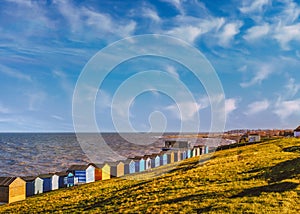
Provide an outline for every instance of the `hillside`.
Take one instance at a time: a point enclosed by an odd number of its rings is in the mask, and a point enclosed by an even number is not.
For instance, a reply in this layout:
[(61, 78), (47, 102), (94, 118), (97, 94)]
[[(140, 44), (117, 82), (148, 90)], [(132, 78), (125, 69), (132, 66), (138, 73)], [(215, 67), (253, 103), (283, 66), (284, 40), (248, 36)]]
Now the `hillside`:
[[(205, 156), (192, 158), (184, 161), (177, 165), (161, 167), (150, 172), (127, 177), (129, 179), (115, 179), (97, 182), (67, 189), (63, 189), (32, 197), (24, 201), (2, 206), (0, 206), (0, 212), (27, 213), (54, 212), (73, 212), (112, 213), (158, 212), (179, 211), (191, 213), (204, 212), (215, 213), (300, 213), (300, 139), (273, 139), (266, 142), (216, 152), (211, 157)], [(205, 159), (209, 160), (203, 164)]]

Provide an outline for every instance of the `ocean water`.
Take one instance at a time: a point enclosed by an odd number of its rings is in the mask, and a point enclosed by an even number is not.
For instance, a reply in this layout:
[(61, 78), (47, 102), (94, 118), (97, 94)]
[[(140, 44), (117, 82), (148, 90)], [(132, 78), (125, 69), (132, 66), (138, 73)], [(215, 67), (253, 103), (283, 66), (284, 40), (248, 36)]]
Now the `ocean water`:
[[(98, 146), (87, 149), (83, 142), (98, 142), (99, 134), (85, 134), (77, 138), (74, 133), (0, 133), (0, 176), (20, 176), (35, 175), (52, 172), (66, 171), (71, 164), (86, 164), (92, 162), (91, 155), (87, 155), (91, 150), (97, 157), (97, 163), (108, 161), (114, 161), (120, 159), (125, 159), (126, 157), (141, 156), (148, 154), (156, 153), (160, 152), (164, 144), (163, 140), (158, 138), (161, 137), (155, 133), (145, 134), (140, 134), (124, 133), (120, 135), (116, 133), (101, 133), (101, 139), (105, 141), (105, 147)], [(213, 142), (200, 138), (201, 144), (209, 144), (213, 146)], [(232, 142), (223, 141), (222, 144), (227, 144)], [(111, 153), (109, 156), (108, 147)], [(167, 132), (165, 135), (171, 134)]]

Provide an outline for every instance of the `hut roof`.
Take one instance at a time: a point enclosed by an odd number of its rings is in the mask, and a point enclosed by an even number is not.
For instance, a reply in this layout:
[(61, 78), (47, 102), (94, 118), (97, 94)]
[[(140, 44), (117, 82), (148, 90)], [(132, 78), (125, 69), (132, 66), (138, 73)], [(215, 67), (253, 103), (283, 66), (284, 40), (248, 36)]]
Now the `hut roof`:
[(65, 176), (69, 176), (67, 175), (70, 173), (66, 172), (62, 171), (64, 172), (57, 172), (55, 173), (56, 175), (61, 177)]
[(118, 161), (114, 162), (106, 162), (106, 164), (108, 164), (110, 166), (116, 166), (120, 164), (121, 163), (123, 163), (123, 161)]
[(33, 181), (38, 177), (34, 176), (26, 176), (25, 177), (21, 177), (24, 181), (31, 182)]
[(129, 164), (133, 161), (135, 160), (132, 159), (126, 159), (124, 162), (123, 160), (124, 164)]
[(4, 187), (8, 187), (17, 177), (0, 177), (0, 186)]
[(50, 178), (54, 175), (52, 174), (42, 174), (37, 177), (39, 177), (43, 179), (44, 178)]
[(300, 126), (299, 126), (293, 131), (300, 131)]
[(90, 163), (89, 165), (95, 166), (94, 167), (99, 169), (104, 167), (106, 163)]
[(67, 171), (81, 170), (81, 171), (85, 170), (90, 166), (88, 165), (73, 165), (69, 167)]

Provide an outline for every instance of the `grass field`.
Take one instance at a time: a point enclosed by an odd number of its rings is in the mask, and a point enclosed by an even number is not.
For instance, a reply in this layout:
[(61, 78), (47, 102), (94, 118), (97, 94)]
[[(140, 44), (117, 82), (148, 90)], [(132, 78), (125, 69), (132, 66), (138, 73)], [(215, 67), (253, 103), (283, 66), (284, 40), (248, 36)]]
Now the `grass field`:
[(78, 212), (105, 213), (171, 213), (175, 212), (194, 213), (300, 213), (300, 139), (287, 138), (285, 139), (276, 139), (256, 144), (216, 152), (210, 157), (206, 155), (189, 159), (175, 165), (161, 167), (150, 172), (128, 177), (124, 179), (115, 179), (59, 190), (29, 198), (24, 201), (6, 205), (0, 207), (0, 212), (25, 213), (58, 212), (74, 213)]

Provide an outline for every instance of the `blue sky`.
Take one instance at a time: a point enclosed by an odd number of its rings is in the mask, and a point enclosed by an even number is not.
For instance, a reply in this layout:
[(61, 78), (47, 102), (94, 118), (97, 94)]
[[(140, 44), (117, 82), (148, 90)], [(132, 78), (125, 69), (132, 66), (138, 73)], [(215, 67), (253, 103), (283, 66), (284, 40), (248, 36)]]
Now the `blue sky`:
[[(72, 110), (72, 97), (77, 80), (86, 63), (102, 48), (125, 37), (146, 34), (162, 34), (182, 39), (200, 50), (211, 63), (218, 75), (225, 93), (226, 130), (240, 128), (294, 128), (300, 124), (300, 1), (284, 0), (273, 1), (269, 0), (194, 1), (168, 0), (138, 1), (98, 1), (94, 0), (58, 1), (3, 0), (0, 5), (0, 131), (27, 131), (73, 131)], [(150, 129), (149, 116), (154, 114), (167, 120), (167, 130), (176, 132), (180, 127), (180, 120), (189, 120), (199, 113), (201, 120), (201, 131), (207, 131), (210, 126), (210, 108), (205, 90), (188, 70), (182, 66), (167, 60), (142, 57), (130, 61), (111, 72), (99, 90), (95, 105), (97, 121), (102, 131), (115, 131), (110, 112), (114, 110), (117, 116), (122, 117), (125, 111), (122, 106), (112, 109), (110, 104), (117, 89), (134, 71), (149, 69), (161, 69), (181, 80), (187, 85), (195, 98), (195, 103), (184, 103), (185, 108), (189, 110), (189, 114), (183, 115), (179, 120), (174, 100), (160, 92), (146, 92), (136, 97), (130, 105), (129, 119), (135, 130), (146, 131)]]

